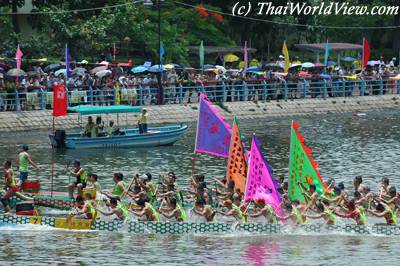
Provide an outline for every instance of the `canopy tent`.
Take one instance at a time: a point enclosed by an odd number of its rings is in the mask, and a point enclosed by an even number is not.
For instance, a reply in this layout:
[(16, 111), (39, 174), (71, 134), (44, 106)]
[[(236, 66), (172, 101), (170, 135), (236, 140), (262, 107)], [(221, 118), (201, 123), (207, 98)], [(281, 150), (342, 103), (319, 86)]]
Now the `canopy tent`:
[[(340, 52), (347, 51), (357, 51), (362, 52), (363, 48), (363, 46), (358, 44), (344, 43), (329, 43), (329, 50), (332, 52), (337, 52), (338, 54), (338, 64), (340, 64)], [(316, 54), (316, 60), (318, 63), (320, 58), (320, 54), (324, 54), (325, 52), (326, 47), (326, 43), (316, 43), (312, 44), (296, 44), (294, 45), (297, 49), (312, 52)]]
[[(243, 53), (244, 47), (239, 46), (237, 47), (226, 47), (208, 46), (204, 46), (204, 48), (205, 54), (222, 53), (222, 54), (235, 53)], [(188, 48), (190, 53), (195, 54), (199, 54), (199, 47), (197, 46), (189, 46)], [(247, 49), (249, 53), (253, 53), (257, 52), (257, 49), (253, 48), (247, 48)]]
[(81, 105), (77, 106), (68, 108), (68, 112), (76, 112), (80, 114), (81, 115), (104, 114), (117, 113), (137, 113), (142, 111), (141, 107), (135, 106), (122, 105), (106, 106)]

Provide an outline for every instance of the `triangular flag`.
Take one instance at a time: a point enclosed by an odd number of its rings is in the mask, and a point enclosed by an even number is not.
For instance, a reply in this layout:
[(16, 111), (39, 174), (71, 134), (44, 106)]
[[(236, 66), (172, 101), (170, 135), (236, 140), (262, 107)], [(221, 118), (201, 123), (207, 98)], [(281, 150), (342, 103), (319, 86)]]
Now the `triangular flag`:
[(320, 174), (317, 169), (319, 165), (311, 158), (312, 150), (304, 144), (304, 137), (298, 132), (299, 124), (296, 122), (292, 122), (291, 134), (290, 153), (289, 178), (289, 190), (288, 194), (290, 200), (298, 200), (303, 203), (305, 199), (302, 193), (303, 191), (301, 187), (298, 182), (301, 182), (307, 189), (311, 183), (316, 186), (316, 190), (319, 194), (323, 194), (327, 187), (324, 183)]
[(232, 179), (235, 183), (235, 189), (239, 189), (243, 194), (245, 190), (247, 171), (247, 164), (243, 144), (241, 140), (241, 137), (236, 119), (234, 119), (232, 130), (232, 135), (230, 143), (228, 162), (226, 174), (226, 179), (228, 182)]
[(217, 110), (206, 98), (205, 94), (200, 94), (199, 115), (197, 127), (196, 137), (195, 152), (208, 153), (217, 156), (228, 158), (230, 140), (231, 138), (231, 129), (229, 125), (225, 121), (223, 117), (219, 115)]
[(370, 56), (370, 49), (369, 44), (367, 40), (367, 39), (364, 38), (363, 41), (363, 56), (362, 65), (362, 69), (367, 68), (365, 67), (369, 64), (368, 63)]
[(246, 187), (245, 196), (245, 201), (249, 202), (249, 201), (261, 199), (267, 204), (273, 207), (275, 211), (280, 212), (280, 196), (277, 190), (276, 185), (270, 171), (269, 166), (262, 153), (260, 147), (260, 143), (255, 136), (253, 136), (249, 159), (248, 171)]
[(290, 66), (290, 61), (288, 49), (286, 43), (286, 41), (284, 41), (282, 49), (282, 52), (285, 58), (284, 70), (286, 74), (287, 73)]

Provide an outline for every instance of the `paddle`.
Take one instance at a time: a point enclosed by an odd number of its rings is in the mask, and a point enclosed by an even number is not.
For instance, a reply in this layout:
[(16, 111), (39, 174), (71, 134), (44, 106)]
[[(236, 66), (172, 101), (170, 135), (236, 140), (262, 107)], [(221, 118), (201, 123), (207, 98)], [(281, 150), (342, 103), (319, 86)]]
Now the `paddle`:
[(138, 179), (136, 178), (139, 178), (139, 176), (137, 173), (131, 180), (126, 190), (122, 193), (121, 198), (121, 200), (130, 189), (133, 184), (134, 181)]

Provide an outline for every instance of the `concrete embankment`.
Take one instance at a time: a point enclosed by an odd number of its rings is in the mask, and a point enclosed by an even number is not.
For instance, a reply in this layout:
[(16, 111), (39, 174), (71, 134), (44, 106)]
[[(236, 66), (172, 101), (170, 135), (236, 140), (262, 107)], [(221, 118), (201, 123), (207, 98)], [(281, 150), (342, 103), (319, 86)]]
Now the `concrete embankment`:
[[(345, 98), (339, 97), (324, 99), (300, 99), (284, 101), (254, 102), (241, 102), (225, 103), (218, 107), (225, 118), (229, 120), (236, 116), (240, 119), (257, 119), (265, 117), (278, 117), (302, 115), (308, 115), (334, 113), (347, 113), (351, 112), (356, 113), (389, 109), (400, 108), (400, 96), (396, 95), (385, 95), (381, 96), (372, 96)], [(52, 121), (51, 110), (43, 111), (0, 112), (0, 132), (15, 132), (37, 130), (50, 130), (52, 126)], [(150, 116), (150, 124), (179, 123), (197, 121), (198, 111), (198, 104), (181, 105), (147, 106)], [(55, 119), (56, 128), (62, 128), (67, 129), (80, 127), (80, 123), (77, 114), (69, 114), (65, 117), (59, 117)], [(117, 114), (102, 116), (106, 120), (111, 119), (119, 122), (120, 126), (131, 125), (136, 125), (138, 114), (120, 114), (117, 118)], [(83, 118), (84, 124), (87, 118)]]

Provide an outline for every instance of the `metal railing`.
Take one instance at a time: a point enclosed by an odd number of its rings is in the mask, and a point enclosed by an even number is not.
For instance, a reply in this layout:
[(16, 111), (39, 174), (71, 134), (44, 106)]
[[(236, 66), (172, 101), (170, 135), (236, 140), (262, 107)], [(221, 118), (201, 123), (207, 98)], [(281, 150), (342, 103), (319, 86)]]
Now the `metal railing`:
[[(393, 94), (400, 94), (400, 81), (378, 78), (362, 78), (355, 80), (338, 78), (334, 79), (314, 80), (301, 79), (295, 80), (276, 80), (243, 82), (233, 82), (229, 81), (208, 83), (197, 83), (190, 85), (180, 83), (174, 84), (164, 84), (164, 104), (173, 104), (192, 103), (198, 101), (200, 92), (206, 93), (208, 98), (213, 101), (225, 102), (242, 101), (254, 101), (282, 100), (306, 98), (348, 97)], [(121, 87), (118, 94), (116, 87), (76, 87), (67, 89), (68, 93), (68, 105), (73, 106), (82, 104), (101, 105), (114, 105), (118, 103), (117, 94), (120, 104), (135, 105), (152, 105), (157, 103), (158, 87), (154, 85), (138, 85), (133, 87)], [(51, 109), (53, 104), (53, 97), (52, 88), (39, 88), (31, 87), (27, 89), (7, 90), (0, 90), (0, 111), (38, 110)]]

